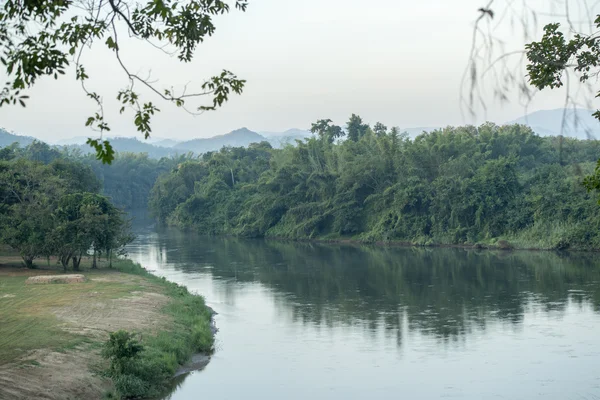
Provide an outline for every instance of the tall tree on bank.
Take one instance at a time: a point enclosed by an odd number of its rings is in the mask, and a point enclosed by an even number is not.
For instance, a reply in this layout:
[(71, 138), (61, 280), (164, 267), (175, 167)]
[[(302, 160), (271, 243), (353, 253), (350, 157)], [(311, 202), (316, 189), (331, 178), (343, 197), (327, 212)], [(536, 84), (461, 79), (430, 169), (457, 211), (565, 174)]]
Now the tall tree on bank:
[(19, 252), (26, 266), (30, 268), (33, 266), (33, 260), (37, 257), (50, 254), (51, 250), (47, 239), (54, 226), (53, 224), (52, 211), (58, 198), (63, 194), (63, 181), (55, 175), (49, 167), (38, 163), (33, 163), (26, 160), (18, 160), (14, 162), (0, 162), (0, 240)]
[[(67, 73), (74, 66), (75, 79), (80, 82), (84, 92), (95, 103), (97, 110), (85, 120), (85, 125), (99, 131), (99, 138), (89, 138), (87, 143), (95, 149), (98, 159), (110, 164), (115, 155), (109, 141), (103, 138), (103, 133), (110, 130), (109, 122), (105, 119), (103, 101), (105, 94), (91, 90), (88, 82), (90, 78), (82, 60), (82, 54), (98, 45), (106, 46), (112, 51), (129, 83), (114, 95), (120, 104), (120, 113), (130, 110), (136, 129), (146, 138), (150, 137), (152, 116), (161, 110), (151, 99), (143, 97), (140, 87), (157, 99), (172, 103), (194, 114), (215, 110), (226, 102), (232, 93), (238, 94), (242, 92), (245, 82), (227, 69), (205, 80), (196, 91), (189, 91), (187, 85), (176, 90), (172, 84), (159, 86), (154, 77), (140, 75), (127, 65), (122, 56), (122, 37), (129, 36), (168, 53), (175, 54), (181, 62), (190, 62), (198, 45), (215, 32), (213, 17), (230, 12), (231, 5), (221, 0), (193, 0), (182, 2), (171, 0), (150, 0), (139, 2), (124, 0), (94, 0), (83, 2), (75, 0), (6, 0), (0, 7), (0, 60), (9, 78), (0, 92), (0, 106), (19, 104), (24, 107), (29, 97), (25, 92), (45, 76), (58, 77)], [(245, 12), (249, 0), (235, 0), (235, 8)]]
[(97, 255), (102, 251), (108, 252), (121, 247), (127, 243), (122, 232), (125, 222), (120, 211), (105, 197), (94, 193), (74, 193), (65, 195), (60, 200), (55, 215), (55, 226), (51, 233), (53, 253), (58, 255), (60, 261), (65, 271), (71, 259), (74, 270), (79, 270), (81, 259), (91, 249), (93, 258), (92, 268), (96, 268)]

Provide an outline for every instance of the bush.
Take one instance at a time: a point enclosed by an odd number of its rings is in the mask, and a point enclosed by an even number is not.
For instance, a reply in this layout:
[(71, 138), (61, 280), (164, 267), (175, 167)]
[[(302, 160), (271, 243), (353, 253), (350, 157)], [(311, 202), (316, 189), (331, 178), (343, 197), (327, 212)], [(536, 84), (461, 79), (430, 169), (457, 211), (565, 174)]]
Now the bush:
[(168, 387), (170, 381), (180, 365), (188, 361), (191, 355), (198, 352), (210, 353), (213, 349), (214, 339), (210, 324), (212, 312), (206, 305), (202, 297), (190, 293), (187, 288), (152, 275), (140, 266), (128, 260), (119, 260), (114, 266), (120, 271), (144, 276), (164, 289), (163, 293), (170, 297), (170, 302), (161, 310), (174, 320), (169, 329), (154, 335), (144, 335), (143, 340), (139, 342), (135, 335), (126, 331), (112, 332), (102, 351), (103, 356), (110, 360), (109, 375), (114, 382), (116, 394), (122, 398), (143, 398), (160, 396)]
[(115, 376), (123, 373), (127, 368), (128, 364), (142, 352), (144, 348), (135, 338), (134, 335), (124, 330), (120, 330), (115, 332), (110, 333), (109, 340), (106, 342), (102, 351), (102, 356), (110, 361), (110, 374)]

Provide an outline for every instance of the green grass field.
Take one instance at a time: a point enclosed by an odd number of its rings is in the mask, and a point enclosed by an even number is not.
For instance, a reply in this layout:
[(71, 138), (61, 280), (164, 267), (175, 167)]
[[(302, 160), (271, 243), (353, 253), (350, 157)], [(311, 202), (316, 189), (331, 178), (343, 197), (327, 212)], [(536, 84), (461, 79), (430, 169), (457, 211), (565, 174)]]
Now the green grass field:
[[(82, 335), (65, 332), (64, 325), (54, 314), (54, 310), (85, 301), (91, 293), (95, 293), (97, 301), (122, 297), (142, 288), (140, 277), (128, 277), (128, 281), (97, 281), (91, 280), (77, 284), (25, 284), (26, 279), (31, 275), (52, 273), (56, 271), (40, 270), (16, 270), (13, 263), (7, 264), (1, 263), (4, 259), (0, 257), (0, 325), (0, 364), (9, 362), (33, 349), (44, 348), (61, 351), (84, 342), (90, 342), (90, 338)], [(84, 270), (85, 277), (92, 278), (117, 272), (104, 270), (94, 271)]]
[[(140, 358), (133, 363), (127, 375), (112, 376), (117, 396), (133, 397), (157, 395), (163, 391), (178, 367), (196, 352), (211, 352), (214, 341), (210, 327), (211, 311), (206, 306), (202, 297), (190, 294), (186, 288), (154, 276), (138, 265), (128, 260), (114, 260), (112, 269), (108, 269), (105, 261), (99, 262), (99, 269), (90, 270), (90, 260), (82, 261), (81, 271), (67, 273), (82, 273), (88, 279), (82, 283), (60, 283), (26, 284), (27, 277), (39, 275), (62, 275), (62, 270), (54, 261), (38, 260), (36, 269), (25, 269), (18, 257), (4, 253), (0, 258), (0, 365), (11, 365), (18, 368), (35, 366), (39, 363), (32, 354), (46, 354), (50, 352), (92, 352), (90, 363), (106, 365), (99, 356), (99, 350), (107, 340), (109, 332), (124, 329), (135, 333), (145, 348)], [(34, 349), (42, 352), (32, 353)]]

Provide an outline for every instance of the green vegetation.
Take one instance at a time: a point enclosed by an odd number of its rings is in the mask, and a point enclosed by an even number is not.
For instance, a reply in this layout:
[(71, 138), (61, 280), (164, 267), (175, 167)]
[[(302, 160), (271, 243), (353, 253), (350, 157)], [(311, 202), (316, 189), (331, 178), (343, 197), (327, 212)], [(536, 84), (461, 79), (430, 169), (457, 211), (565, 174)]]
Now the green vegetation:
[(129, 211), (147, 208), (150, 192), (159, 175), (172, 170), (185, 161), (196, 159), (191, 155), (184, 155), (176, 157), (165, 157), (158, 159), (151, 158), (146, 154), (140, 154), (125, 152), (115, 154), (115, 158), (109, 166), (97, 160), (95, 156), (67, 148), (54, 147), (42, 142), (34, 140), (31, 144), (21, 148), (17, 142), (0, 149), (0, 161), (15, 161), (21, 159), (52, 165), (56, 169), (61, 169), (63, 175), (69, 174), (69, 182), (74, 185), (79, 185), (75, 189), (79, 191), (87, 191), (95, 193), (102, 192), (116, 207)]
[[(73, 269), (78, 270), (81, 257), (90, 250), (94, 253), (94, 266), (97, 255), (102, 254), (110, 255), (115, 250), (119, 250), (132, 239), (122, 213), (107, 198), (97, 194), (100, 186), (91, 169), (80, 163), (68, 161), (60, 158), (36, 161), (15, 157), (9, 152), (2, 155), (4, 160), (0, 160), (0, 242), (8, 245), (18, 251), (27, 267), (32, 268), (34, 259), (42, 256), (47, 257), (54, 255), (60, 259), (65, 271), (72, 260)], [(35, 142), (25, 150), (34, 154), (31, 158), (36, 159), (38, 143)]]
[(337, 239), (349, 238), (367, 242), (382, 241), (399, 241), (417, 244), (470, 244), (495, 245), (501, 239), (519, 247), (600, 249), (600, 212), (595, 194), (587, 192), (582, 183), (586, 175), (592, 173), (600, 148), (599, 142), (538, 136), (525, 126), (498, 126), (488, 123), (478, 127), (471, 126), (445, 129), (423, 134), (412, 140), (379, 123), (372, 128), (353, 114), (344, 130), (325, 119), (313, 124), (314, 137), (280, 150), (271, 148), (267, 143), (254, 144), (248, 148), (225, 148), (218, 152), (205, 154), (200, 160), (184, 162), (170, 173), (160, 177), (152, 191), (150, 207), (155, 216), (167, 224), (193, 228), (204, 234), (222, 234), (258, 237)]
[(117, 394), (124, 398), (143, 398), (156, 396), (165, 391), (179, 366), (188, 361), (192, 354), (200, 352), (209, 353), (213, 351), (214, 339), (210, 324), (213, 313), (206, 306), (202, 297), (190, 294), (186, 287), (178, 285), (152, 275), (138, 265), (131, 262), (121, 262), (118, 267), (120, 271), (140, 275), (162, 288), (162, 292), (170, 298), (170, 302), (161, 310), (173, 320), (168, 330), (161, 331), (153, 335), (145, 335), (140, 340), (133, 334), (126, 331), (112, 332), (103, 349), (103, 357), (110, 359), (109, 375), (113, 380)]
[[(212, 312), (205, 304), (202, 297), (189, 293), (186, 288), (157, 277), (129, 260), (115, 260), (112, 269), (108, 268), (108, 262), (104, 261), (101, 268), (92, 270), (92, 259), (81, 264), (88, 281), (76, 284), (47, 284), (25, 285), (26, 275), (15, 273), (6, 275), (0, 267), (0, 292), (8, 296), (0, 298), (0, 318), (3, 322), (0, 326), (0, 364), (15, 362), (31, 350), (40, 349), (60, 352), (78, 348), (90, 351), (103, 347), (105, 356), (110, 360), (106, 373), (113, 381), (118, 398), (133, 398), (155, 396), (168, 389), (171, 379), (179, 366), (187, 361), (192, 354), (199, 352), (211, 353), (215, 341), (210, 327)], [(60, 315), (65, 313), (94, 312), (91, 302), (95, 304), (124, 299), (131, 296), (133, 292), (165, 295), (168, 301), (156, 311), (160, 313), (159, 329), (145, 329), (111, 334), (108, 341), (104, 342), (105, 336), (89, 335), (90, 330), (65, 331)], [(124, 360), (121, 353), (114, 348), (115, 341), (122, 343), (125, 337), (130, 338), (129, 344), (139, 343), (135, 354)], [(120, 322), (116, 316), (111, 316), (109, 323), (127, 327), (130, 323), (127, 316)], [(87, 315), (69, 315), (84, 328)], [(0, 264), (13, 264), (8, 257), (2, 257)], [(102, 321), (101, 317), (96, 316), (92, 319), (97, 323)], [(73, 305), (78, 305), (77, 310), (71, 311)], [(123, 307), (130, 307), (130, 303), (123, 303)], [(90, 311), (84, 310), (90, 305)]]
[[(0, 43), (1, 61), (8, 79), (0, 93), (0, 106), (19, 104), (24, 107), (29, 98), (24, 92), (45, 76), (59, 78), (74, 63), (76, 80), (81, 82), (83, 91), (97, 105), (97, 111), (87, 118), (85, 125), (93, 127), (102, 132), (111, 131), (108, 122), (104, 117), (103, 94), (89, 91), (86, 84), (90, 78), (82, 62), (82, 53), (98, 44), (107, 46), (114, 54), (128, 83), (114, 95), (118, 101), (120, 114), (129, 109), (133, 115), (133, 124), (147, 139), (151, 132), (151, 117), (161, 110), (151, 101), (144, 101), (145, 97), (134, 88), (136, 84), (148, 88), (156, 98), (184, 108), (193, 113), (215, 110), (223, 105), (233, 93), (241, 95), (245, 82), (227, 69), (203, 82), (198, 91), (189, 92), (186, 85), (178, 91), (169, 85), (159, 88), (154, 80), (131, 72), (123, 58), (120, 37), (128, 36), (177, 54), (180, 62), (190, 62), (197, 46), (215, 33), (214, 17), (230, 12), (230, 5), (223, 1), (205, 0), (192, 0), (184, 3), (151, 0), (139, 3), (119, 2), (114, 1), (80, 4), (66, 0), (26, 1), (9, 0), (0, 5)], [(89, 138), (87, 142), (96, 152), (96, 157), (104, 163), (111, 163), (114, 158), (114, 151), (109, 141), (101, 138)], [(235, 8), (244, 12), (248, 5), (248, 0), (235, 0)], [(127, 35), (117, 37), (117, 31), (127, 32)]]
[[(570, 40), (566, 38), (560, 23), (549, 23), (544, 28), (544, 34), (539, 41), (535, 41), (526, 45), (526, 53), (528, 61), (527, 70), (530, 84), (539, 90), (561, 88), (570, 71), (574, 72), (581, 82), (587, 82), (597, 76), (600, 57), (600, 39), (596, 33), (590, 34), (573, 32), (573, 25), (569, 27), (569, 36), (575, 33)], [(585, 178), (584, 184), (588, 190), (600, 190), (600, 159), (599, 159), (594, 173)], [(600, 15), (596, 15), (593, 25), (600, 29)], [(600, 109), (592, 114), (596, 119), (600, 120)], [(600, 91), (596, 96), (600, 96)]]

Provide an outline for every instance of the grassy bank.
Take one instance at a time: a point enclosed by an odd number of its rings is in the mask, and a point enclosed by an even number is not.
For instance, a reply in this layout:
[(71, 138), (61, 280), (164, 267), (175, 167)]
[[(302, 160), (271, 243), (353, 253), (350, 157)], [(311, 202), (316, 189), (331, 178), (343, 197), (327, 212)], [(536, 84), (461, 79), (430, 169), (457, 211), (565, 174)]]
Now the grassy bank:
[[(213, 345), (213, 337), (210, 326), (211, 310), (206, 306), (202, 297), (193, 295), (185, 288), (152, 275), (140, 266), (128, 260), (115, 261), (111, 270), (103, 262), (98, 270), (89, 270), (89, 262), (81, 266), (87, 279), (85, 283), (28, 285), (24, 282), (29, 276), (59, 273), (53, 260), (48, 265), (45, 260), (38, 262), (39, 269), (29, 270), (22, 268), (18, 257), (4, 256), (0, 258), (0, 368), (0, 398), (101, 398), (107, 395), (114, 398), (141, 397), (155, 396), (165, 389), (180, 364), (185, 363), (194, 352), (211, 352)], [(143, 346), (143, 350), (129, 362), (128, 369), (119, 374), (110, 371), (110, 363), (101, 356), (110, 332), (125, 330), (133, 333), (133, 338)]]
[(172, 320), (168, 329), (163, 329), (153, 334), (140, 337), (139, 342), (143, 347), (143, 351), (131, 360), (126, 368), (111, 374), (115, 387), (115, 397), (147, 397), (156, 396), (165, 390), (179, 367), (190, 359), (192, 354), (201, 352), (208, 353), (213, 350), (214, 340), (211, 328), (212, 311), (206, 306), (203, 298), (190, 293), (187, 288), (158, 277), (148, 272), (139, 265), (127, 260), (116, 262), (114, 267), (122, 272), (141, 276), (162, 289), (162, 293), (171, 300), (160, 310)]

